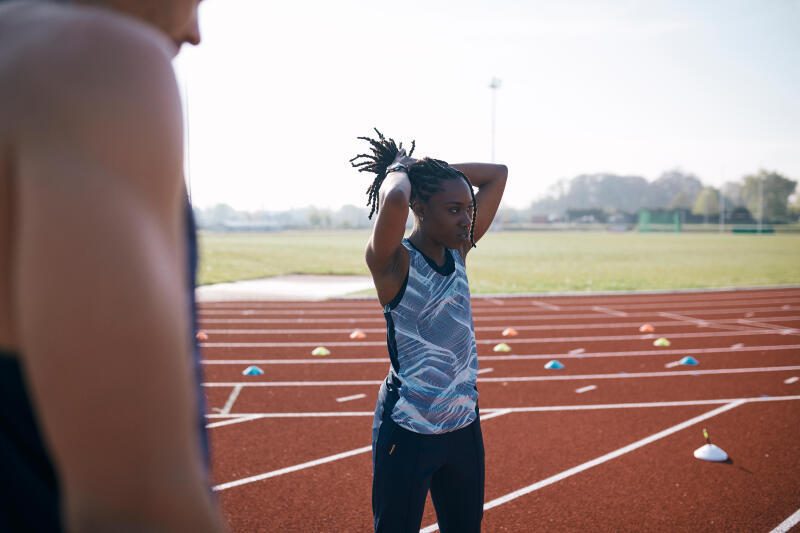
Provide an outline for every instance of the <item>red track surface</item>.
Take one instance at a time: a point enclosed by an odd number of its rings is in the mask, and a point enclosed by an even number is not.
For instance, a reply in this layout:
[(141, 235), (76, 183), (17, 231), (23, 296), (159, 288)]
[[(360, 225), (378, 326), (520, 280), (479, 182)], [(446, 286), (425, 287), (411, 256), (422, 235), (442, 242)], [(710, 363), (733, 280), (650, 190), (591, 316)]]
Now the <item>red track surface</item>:
[[(480, 362), (479, 390), (486, 452), (486, 509), (483, 531), (498, 531), (771, 531), (800, 508), (800, 382), (800, 337), (800, 289), (637, 295), (472, 299)], [(371, 474), (370, 427), (378, 388), (389, 367), (383, 318), (377, 302), (341, 300), (325, 302), (262, 302), (203, 304), (200, 328), (209, 334), (204, 349), (213, 473), (226, 519), (234, 532), (279, 531), (371, 531)], [(692, 451), (703, 444), (703, 426), (732, 459), (727, 463), (710, 463), (694, 459)], [(669, 433), (574, 473), (569, 470), (671, 428)], [(559, 474), (563, 475), (513, 499), (503, 497)], [(242, 376), (242, 370), (252, 364), (265, 370), (262, 376)], [(429, 500), (422, 526), (434, 525), (436, 518)], [(674, 365), (686, 354), (698, 359), (699, 366)], [(546, 370), (543, 365), (552, 358), (563, 362), (564, 370)], [(315, 345), (331, 349), (329, 357), (311, 357)], [(366, 332), (367, 339), (353, 341), (348, 334), (356, 327)], [(657, 329), (651, 336), (638, 333), (640, 324), (651, 323)], [(499, 354), (491, 350), (499, 342), (507, 342), (513, 351)], [(672, 341), (669, 347), (654, 347), (653, 340), (663, 336)], [(501, 337), (503, 328), (516, 327), (518, 337)], [(674, 428), (703, 414), (707, 419)]]

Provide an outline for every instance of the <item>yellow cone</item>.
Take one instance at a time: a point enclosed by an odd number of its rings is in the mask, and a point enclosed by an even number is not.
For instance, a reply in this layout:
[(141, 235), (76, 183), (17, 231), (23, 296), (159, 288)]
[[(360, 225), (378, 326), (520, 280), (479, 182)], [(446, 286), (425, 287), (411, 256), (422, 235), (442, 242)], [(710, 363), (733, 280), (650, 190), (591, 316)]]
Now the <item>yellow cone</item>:
[(511, 348), (505, 343), (500, 343), (495, 346), (494, 345), (493, 351), (496, 352), (510, 352)]
[(316, 347), (312, 352), (312, 356), (325, 356), (330, 355), (331, 351), (326, 348), (321, 346), (320, 347)]
[(667, 339), (663, 337), (660, 338), (655, 340), (653, 343), (654, 346), (663, 347), (667, 347), (671, 345), (671, 342)]

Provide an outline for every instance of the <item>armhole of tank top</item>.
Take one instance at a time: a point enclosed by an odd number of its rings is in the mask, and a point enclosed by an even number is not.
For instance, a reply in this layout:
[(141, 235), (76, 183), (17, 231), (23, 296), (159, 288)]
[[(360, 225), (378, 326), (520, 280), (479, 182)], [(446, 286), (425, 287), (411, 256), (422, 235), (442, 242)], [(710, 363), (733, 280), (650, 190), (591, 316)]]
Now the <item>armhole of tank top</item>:
[(407, 272), (401, 287), (396, 295), (387, 305), (388, 310), (392, 310), (396, 308), (402, 300), (408, 283), (410, 268), (409, 264), (409, 271)]

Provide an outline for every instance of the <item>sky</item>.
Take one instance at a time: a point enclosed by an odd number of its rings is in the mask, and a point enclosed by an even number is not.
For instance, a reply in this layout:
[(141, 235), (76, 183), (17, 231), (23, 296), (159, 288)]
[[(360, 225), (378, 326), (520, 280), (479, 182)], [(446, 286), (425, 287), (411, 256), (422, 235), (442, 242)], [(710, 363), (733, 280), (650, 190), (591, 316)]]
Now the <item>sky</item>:
[[(201, 45), (184, 47), (174, 63), (186, 115), (187, 176), (195, 206), (203, 207), (224, 202), (240, 210), (283, 210), (311, 205), (335, 209), (345, 204), (364, 205), (372, 174), (358, 174), (347, 161), (367, 147), (355, 137), (371, 134), (373, 126), (405, 145), (416, 139), (416, 155), (436, 157), (450, 162), (491, 161), (493, 115), (495, 160), (510, 168), (504, 205), (523, 209), (560, 179), (600, 172), (641, 176), (650, 180), (676, 167), (715, 187), (766, 167), (800, 181), (800, 0), (588, 0), (584, 1), (488, 0), (407, 0), (401, 3), (381, 0), (203, 0), (200, 9)], [(502, 81), (495, 91), (488, 87), (494, 77)]]

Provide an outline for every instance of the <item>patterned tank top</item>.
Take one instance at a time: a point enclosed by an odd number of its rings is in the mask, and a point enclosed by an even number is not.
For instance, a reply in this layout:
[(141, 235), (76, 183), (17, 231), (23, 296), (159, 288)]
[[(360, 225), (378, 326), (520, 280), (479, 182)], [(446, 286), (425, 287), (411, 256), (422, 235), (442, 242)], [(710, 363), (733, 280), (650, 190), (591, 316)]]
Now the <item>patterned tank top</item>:
[(384, 307), (384, 314), (387, 324), (387, 343), (392, 365), (389, 373), (400, 382), (398, 400), (391, 414), (392, 420), (402, 427), (418, 433), (431, 434), (450, 432), (468, 425), (476, 419), (478, 361), (467, 276), (463, 258), (457, 250), (445, 249), (446, 262), (441, 268), (406, 239), (402, 241), (410, 255), (408, 276), (395, 299)]

